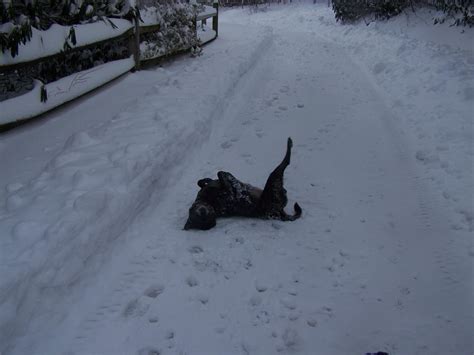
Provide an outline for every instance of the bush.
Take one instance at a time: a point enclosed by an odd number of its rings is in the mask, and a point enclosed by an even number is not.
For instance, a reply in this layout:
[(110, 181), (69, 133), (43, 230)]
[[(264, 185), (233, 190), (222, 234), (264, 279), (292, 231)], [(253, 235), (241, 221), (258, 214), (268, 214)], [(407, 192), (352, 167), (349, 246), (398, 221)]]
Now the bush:
[(435, 18), (434, 23), (444, 23), (447, 19), (452, 19), (453, 21), (451, 25), (460, 26), (465, 26), (474, 27), (474, 5), (471, 0), (461, 0), (455, 1), (451, 0), (436, 0), (434, 6), (435, 4), (436, 9), (442, 11), (444, 14), (444, 16)]
[(141, 37), (141, 55), (143, 59), (148, 59), (171, 54), (199, 46), (199, 42), (196, 37), (194, 19), (198, 12), (203, 10), (201, 5), (196, 6), (176, 1), (172, 2), (168, 1), (148, 0), (145, 6), (140, 9), (143, 16), (160, 25), (160, 31), (155, 33), (150, 33)]
[(353, 22), (371, 15), (375, 19), (386, 20), (399, 14), (408, 7), (415, 9), (416, 6), (431, 6), (444, 13), (444, 16), (435, 19), (435, 23), (442, 23), (449, 19), (453, 20), (452, 25), (474, 27), (474, 6), (472, 0), (395, 0), (391, 1), (387, 0), (333, 0), (333, 9), (337, 20), (343, 22)]
[(332, 6), (337, 20), (343, 22), (352, 22), (358, 20), (367, 16), (372, 15), (377, 19), (388, 19), (401, 13), (406, 7), (410, 5), (410, 0), (395, 0), (391, 1), (387, 0), (333, 0)]

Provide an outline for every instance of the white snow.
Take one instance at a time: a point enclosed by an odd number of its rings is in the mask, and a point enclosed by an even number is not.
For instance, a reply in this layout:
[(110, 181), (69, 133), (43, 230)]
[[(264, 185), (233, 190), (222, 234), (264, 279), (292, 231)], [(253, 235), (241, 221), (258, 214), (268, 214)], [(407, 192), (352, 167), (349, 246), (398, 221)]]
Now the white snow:
[[(472, 30), (438, 27), (445, 39), (429, 38), (429, 14), (404, 15), (385, 23), (341, 26), (326, 6), (309, 4), (268, 7), (264, 13), (238, 9), (220, 12), (219, 39), (206, 46), (200, 58), (181, 58), (163, 68), (129, 74), (89, 97), (50, 114), (43, 120), (0, 135), (0, 202), (0, 352), (8, 354), (152, 354), (267, 354), (282, 353), (361, 354), (386, 350), (392, 354), (472, 354), (472, 262), (474, 255), (472, 244), (472, 166), (473, 52), (461, 44), (472, 39)], [(217, 226), (208, 232), (182, 231), (188, 210), (197, 192), (197, 180), (225, 169), (243, 181), (262, 187), (270, 171), (282, 159), (288, 135), (294, 139), (293, 157), (284, 179), (291, 206), (296, 200), (303, 208), (303, 217), (293, 223), (235, 218), (218, 220)]]
[(202, 44), (206, 44), (206, 43), (215, 39), (216, 37), (216, 32), (207, 26), (198, 28), (198, 30), (197, 34)]
[(7, 100), (0, 102), (0, 124), (4, 124), (27, 119), (51, 110), (84, 94), (105, 84), (132, 69), (135, 64), (132, 56), (131, 58), (109, 62), (84, 71), (78, 72), (45, 85), (44, 86), (47, 92), (48, 98), (46, 102), (40, 102), (40, 94), (42, 83), (36, 79), (34, 89), (23, 95)]
[(75, 45), (69, 41), (69, 45), (73, 48), (83, 46), (118, 36), (124, 33), (133, 27), (131, 21), (120, 19), (109, 19), (116, 27), (104, 21), (99, 21), (94, 23), (68, 26), (53, 24), (48, 30), (42, 31), (32, 28), (32, 37), (30, 41), (19, 45), (18, 54), (13, 58), (8, 50), (0, 56), (0, 65), (10, 65), (25, 62), (52, 55), (57, 54), (64, 50), (64, 45), (69, 35), (71, 26), (75, 29), (76, 41)]
[(200, 18), (203, 18), (217, 14), (217, 10), (214, 8), (210, 6), (204, 5), (203, 7), (203, 11), (200, 12), (198, 16), (198, 22)]

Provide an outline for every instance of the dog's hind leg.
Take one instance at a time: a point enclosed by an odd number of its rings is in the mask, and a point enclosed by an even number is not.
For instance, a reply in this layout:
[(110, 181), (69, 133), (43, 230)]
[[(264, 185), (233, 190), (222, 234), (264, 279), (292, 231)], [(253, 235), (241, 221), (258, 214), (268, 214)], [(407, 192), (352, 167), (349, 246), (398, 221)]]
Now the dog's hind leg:
[(268, 178), (257, 207), (258, 214), (263, 217), (276, 218), (282, 218), (281, 213), (286, 205), (287, 203), (287, 195), (283, 185), (284, 181), (284, 172), (286, 168), (290, 163), (291, 156), (292, 142), (291, 138), (288, 138), (287, 145), (287, 150), (284, 158), (280, 164), (275, 168)]

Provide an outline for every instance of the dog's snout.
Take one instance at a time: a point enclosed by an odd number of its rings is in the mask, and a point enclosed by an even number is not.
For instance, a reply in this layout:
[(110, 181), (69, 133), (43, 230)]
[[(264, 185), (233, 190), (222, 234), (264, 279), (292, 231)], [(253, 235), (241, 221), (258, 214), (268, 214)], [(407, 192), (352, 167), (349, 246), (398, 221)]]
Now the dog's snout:
[(207, 209), (204, 207), (200, 207), (198, 210), (198, 215), (202, 217), (206, 216), (208, 213), (207, 214)]

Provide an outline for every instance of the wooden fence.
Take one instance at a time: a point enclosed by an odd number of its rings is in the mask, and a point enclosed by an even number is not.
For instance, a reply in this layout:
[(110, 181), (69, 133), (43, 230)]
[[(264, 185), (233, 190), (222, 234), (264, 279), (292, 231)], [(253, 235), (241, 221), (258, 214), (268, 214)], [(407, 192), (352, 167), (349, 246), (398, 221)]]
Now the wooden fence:
[[(142, 58), (140, 51), (141, 37), (150, 33), (160, 32), (160, 25), (152, 24), (141, 24), (135, 20), (128, 30), (116, 36), (92, 43), (67, 49), (69, 50), (22, 62), (0, 65), (0, 80), (8, 81), (8, 75), (14, 74), (18, 77), (29, 75), (35, 77), (34, 73), (45, 63), (59, 61), (66, 55), (83, 52), (91, 48), (96, 48), (107, 43), (125, 41), (128, 47), (128, 52), (133, 56), (117, 60), (112, 60), (100, 65), (82, 71), (76, 72), (52, 82), (42, 83), (37, 80), (31, 80), (34, 84), (34, 88), (24, 94), (0, 101), (0, 132), (9, 129), (21, 122), (39, 116), (88, 93), (114, 80), (132, 70), (138, 70), (144, 65), (148, 66), (156, 64), (164, 59), (176, 54), (190, 50), (190, 47), (146, 59)], [(194, 19), (195, 36), (198, 36), (198, 25), (212, 18), (212, 36), (204, 39), (200, 44), (207, 44), (218, 37), (218, 3), (214, 2), (213, 7), (205, 7), (206, 11), (198, 14)], [(89, 82), (84, 78), (90, 78)]]

